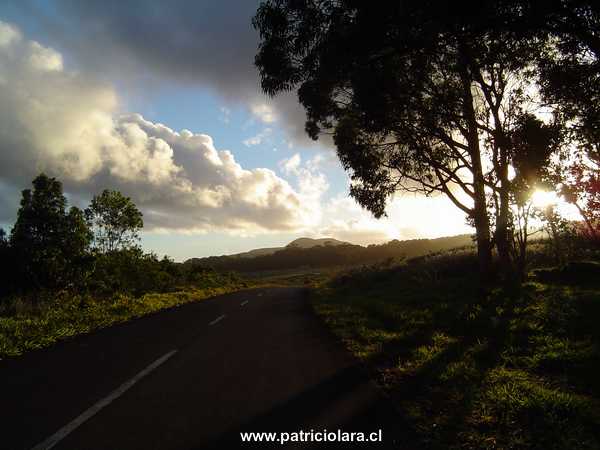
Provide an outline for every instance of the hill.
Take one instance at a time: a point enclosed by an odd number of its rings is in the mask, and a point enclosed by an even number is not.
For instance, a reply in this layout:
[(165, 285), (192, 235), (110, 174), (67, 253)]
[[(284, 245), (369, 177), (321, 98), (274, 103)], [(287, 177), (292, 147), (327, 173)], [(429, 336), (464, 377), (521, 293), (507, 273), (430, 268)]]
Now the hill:
[[(330, 238), (324, 238), (316, 239), (303, 237), (294, 240), (283, 247), (260, 248), (236, 254), (219, 256), (218, 258), (230, 257), (237, 258), (253, 258), (261, 256), (271, 255), (278, 251), (282, 250), (288, 247), (309, 248), (325, 245), (349, 245), (349, 243)], [(206, 258), (192, 258), (184, 262), (195, 264)]]
[(355, 245), (329, 238), (323, 239), (300, 238), (293, 241), (285, 247), (278, 249), (259, 249), (248, 252), (242, 254), (189, 259), (184, 263), (221, 270), (232, 270), (240, 272), (249, 272), (304, 268), (319, 268), (349, 266), (375, 263), (392, 258), (397, 259), (411, 258), (461, 247), (472, 245), (471, 235), (459, 235), (434, 239), (419, 239), (400, 241), (394, 240), (384, 244), (364, 246)]
[(286, 247), (310, 248), (318, 246), (332, 246), (347, 245), (351, 245), (350, 243), (341, 241), (331, 238), (311, 239), (313, 238), (299, 238), (289, 243)]

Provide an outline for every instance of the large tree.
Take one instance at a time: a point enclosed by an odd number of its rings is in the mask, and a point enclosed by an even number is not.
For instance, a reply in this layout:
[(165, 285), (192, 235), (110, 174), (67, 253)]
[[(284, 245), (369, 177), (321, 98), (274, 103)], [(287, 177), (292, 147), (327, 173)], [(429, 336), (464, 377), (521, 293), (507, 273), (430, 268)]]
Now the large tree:
[(94, 246), (102, 252), (110, 252), (134, 247), (139, 239), (139, 231), (143, 226), (143, 216), (132, 200), (118, 191), (112, 190), (105, 190), (99, 195), (94, 196), (89, 206), (85, 212), (89, 223), (94, 233)]
[(539, 35), (544, 33), (552, 38), (543, 52), (537, 58), (540, 83), (540, 92), (545, 102), (552, 106), (566, 124), (572, 151), (570, 157), (558, 162), (555, 179), (561, 185), (563, 197), (577, 207), (584, 221), (582, 231), (597, 244), (600, 240), (600, 17), (600, 2), (590, 0), (549, 0), (544, 2), (526, 2), (522, 10), (524, 31), (527, 25), (529, 34), (533, 28)]
[(363, 2), (270, 0), (261, 4), (253, 21), (262, 38), (255, 62), (260, 71), (263, 90), (270, 95), (296, 89), (307, 114), (306, 131), (315, 139), (324, 132), (332, 135), (340, 160), (352, 178), (351, 195), (377, 217), (384, 215), (387, 198), (398, 191), (421, 192), (427, 195), (438, 193), (445, 195), (468, 216), (476, 229), (477, 247), (482, 273), (489, 274), (493, 244), (505, 268), (511, 264), (511, 189), (510, 170), (515, 155), (512, 136), (526, 117), (535, 112), (536, 104), (532, 91), (533, 61), (546, 42), (542, 35), (516, 33), (517, 14), (511, 11), (514, 2), (487, 2), (471, 3), (417, 0), (379, 3), (375, 5)]
[(15, 255), (19, 274), (22, 279), (20, 285), (36, 288), (55, 288), (66, 287), (71, 284), (90, 243), (91, 235), (83, 216), (83, 212), (74, 206), (67, 213), (67, 201), (62, 191), (62, 184), (56, 178), (52, 178), (42, 173), (32, 181), (33, 189), (22, 190), (22, 197), (15, 224), (11, 231), (10, 246)]

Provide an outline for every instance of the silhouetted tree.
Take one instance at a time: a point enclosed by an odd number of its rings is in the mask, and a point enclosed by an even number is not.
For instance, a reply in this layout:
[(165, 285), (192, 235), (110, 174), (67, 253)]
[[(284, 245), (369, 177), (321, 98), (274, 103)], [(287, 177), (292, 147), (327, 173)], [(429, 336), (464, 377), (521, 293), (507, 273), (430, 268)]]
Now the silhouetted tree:
[(571, 125), (574, 139), (588, 150), (598, 155), (600, 140), (600, 3), (594, 0), (551, 0), (542, 2), (517, 1), (518, 7), (514, 9), (521, 11), (522, 21), (521, 34), (550, 35), (549, 46), (538, 56), (541, 93), (545, 101), (554, 106)]
[(86, 217), (94, 233), (94, 246), (102, 252), (110, 252), (134, 247), (139, 239), (138, 231), (143, 227), (143, 216), (131, 199), (114, 190), (105, 190), (99, 195), (94, 196), (89, 206), (85, 211)]
[(65, 287), (72, 283), (72, 278), (90, 243), (91, 236), (80, 209), (73, 207), (67, 214), (66, 210), (67, 202), (62, 190), (62, 184), (57, 180), (42, 173), (32, 181), (33, 190), (27, 189), (22, 191), (22, 197), (16, 221), (10, 235), (10, 246), (14, 252), (21, 279), (20, 285), (32, 288), (54, 288)]
[(536, 189), (551, 190), (555, 187), (551, 185), (553, 178), (549, 170), (551, 166), (551, 156), (563, 153), (563, 128), (561, 124), (547, 124), (531, 114), (523, 114), (515, 125), (510, 136), (510, 161), (515, 173), (511, 183), (511, 196), (514, 207), (512, 211), (513, 217), (510, 232), (513, 237), (513, 245), (512, 250), (516, 264), (517, 274), (521, 277), (525, 274), (528, 240), (530, 235), (529, 226), (529, 221), (537, 212), (531, 201), (531, 196)]
[(0, 228), (0, 269), (2, 280), (0, 284), (0, 297), (3, 297), (13, 289), (14, 279), (14, 263), (7, 235), (4, 229)]
[[(324, 133), (332, 134), (340, 160), (352, 178), (351, 195), (377, 217), (384, 215), (387, 197), (398, 191), (444, 194), (469, 217), (476, 229), (477, 245), (481, 270), (485, 275), (490, 269), (492, 244), (495, 243), (504, 266), (510, 265), (511, 189), (509, 170), (511, 159), (510, 135), (522, 116), (535, 104), (530, 92), (533, 71), (532, 62), (545, 41), (517, 34), (507, 21), (514, 19), (506, 9), (507, 1), (470, 3), (418, 0), (372, 4), (359, 2), (272, 0), (261, 3), (253, 22), (260, 32), (261, 42), (256, 58), (263, 90), (270, 95), (298, 88), (298, 97), (307, 114), (306, 131), (313, 139)], [(495, 214), (495, 230), (491, 232), (490, 217)], [(490, 190), (498, 202), (487, 202)]]
[(578, 208), (584, 221), (583, 232), (597, 243), (600, 238), (600, 182), (598, 175), (600, 168), (600, 3), (594, 0), (550, 0), (539, 2), (515, 0), (510, 11), (515, 31), (520, 36), (546, 40), (547, 44), (536, 58), (541, 96), (546, 104), (552, 107), (561, 120), (568, 125), (566, 129), (572, 149), (576, 149), (575, 154), (560, 161), (555, 172), (555, 180), (562, 188), (563, 197)]
[(579, 152), (576, 159), (569, 164), (561, 166), (562, 193), (565, 199), (576, 207), (583, 219), (583, 225), (580, 230), (585, 237), (596, 245), (600, 245), (600, 159), (592, 159)]

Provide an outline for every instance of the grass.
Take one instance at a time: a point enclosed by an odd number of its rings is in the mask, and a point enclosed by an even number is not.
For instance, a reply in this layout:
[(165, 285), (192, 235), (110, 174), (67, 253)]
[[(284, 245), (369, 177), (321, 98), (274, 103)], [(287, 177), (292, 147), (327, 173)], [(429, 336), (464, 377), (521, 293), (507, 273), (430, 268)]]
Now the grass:
[(297, 287), (302, 286), (306, 287), (319, 285), (330, 279), (343, 269), (339, 267), (333, 267), (329, 268), (319, 268), (321, 269), (306, 268), (277, 270), (263, 271), (248, 273), (244, 274), (247, 279), (262, 286), (278, 286), (282, 287), (291, 286)]
[(412, 449), (600, 449), (600, 328), (597, 323), (600, 318), (600, 280), (585, 286), (530, 282), (510, 293), (499, 289), (485, 292), (479, 289), (464, 269), (467, 260), (454, 259), (455, 271), (450, 260), (432, 265), (426, 261), (393, 268), (368, 268), (341, 275), (316, 290), (312, 297), (313, 307), (351, 351), (362, 360), (374, 378), (389, 394), (402, 418), (399, 428)]
[(189, 288), (175, 292), (163, 293), (150, 293), (138, 297), (124, 294), (118, 294), (109, 299), (96, 299), (88, 296), (64, 294), (55, 296), (49, 301), (34, 303), (18, 298), (5, 302), (0, 310), (0, 358), (14, 357), (35, 349), (46, 347), (61, 340), (143, 316), (164, 309), (200, 300), (241, 289), (246, 287), (245, 283), (232, 283), (219, 286), (205, 286), (201, 288)]

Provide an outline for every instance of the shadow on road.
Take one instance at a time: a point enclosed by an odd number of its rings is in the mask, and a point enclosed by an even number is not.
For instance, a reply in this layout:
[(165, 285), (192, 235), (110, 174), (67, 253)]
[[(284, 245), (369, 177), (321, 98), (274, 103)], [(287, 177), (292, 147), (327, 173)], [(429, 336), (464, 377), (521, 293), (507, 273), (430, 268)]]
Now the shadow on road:
[(358, 366), (352, 366), (338, 372), (333, 376), (313, 387), (293, 397), (263, 414), (255, 417), (237, 427), (233, 427), (218, 439), (211, 442), (208, 446), (198, 448), (228, 448), (232, 447), (249, 448), (260, 446), (287, 448), (347, 448), (352, 446), (348, 442), (332, 443), (288, 442), (284, 447), (278, 442), (272, 443), (242, 442), (240, 433), (249, 432), (292, 433), (301, 431), (308, 432), (321, 432), (325, 430), (336, 433), (338, 429), (344, 432), (363, 432), (368, 437), (370, 433), (377, 433), (381, 428), (383, 443), (360, 443), (355, 445), (365, 448), (399, 448), (400, 436), (398, 432), (401, 420), (387, 400), (369, 380), (368, 375)]

